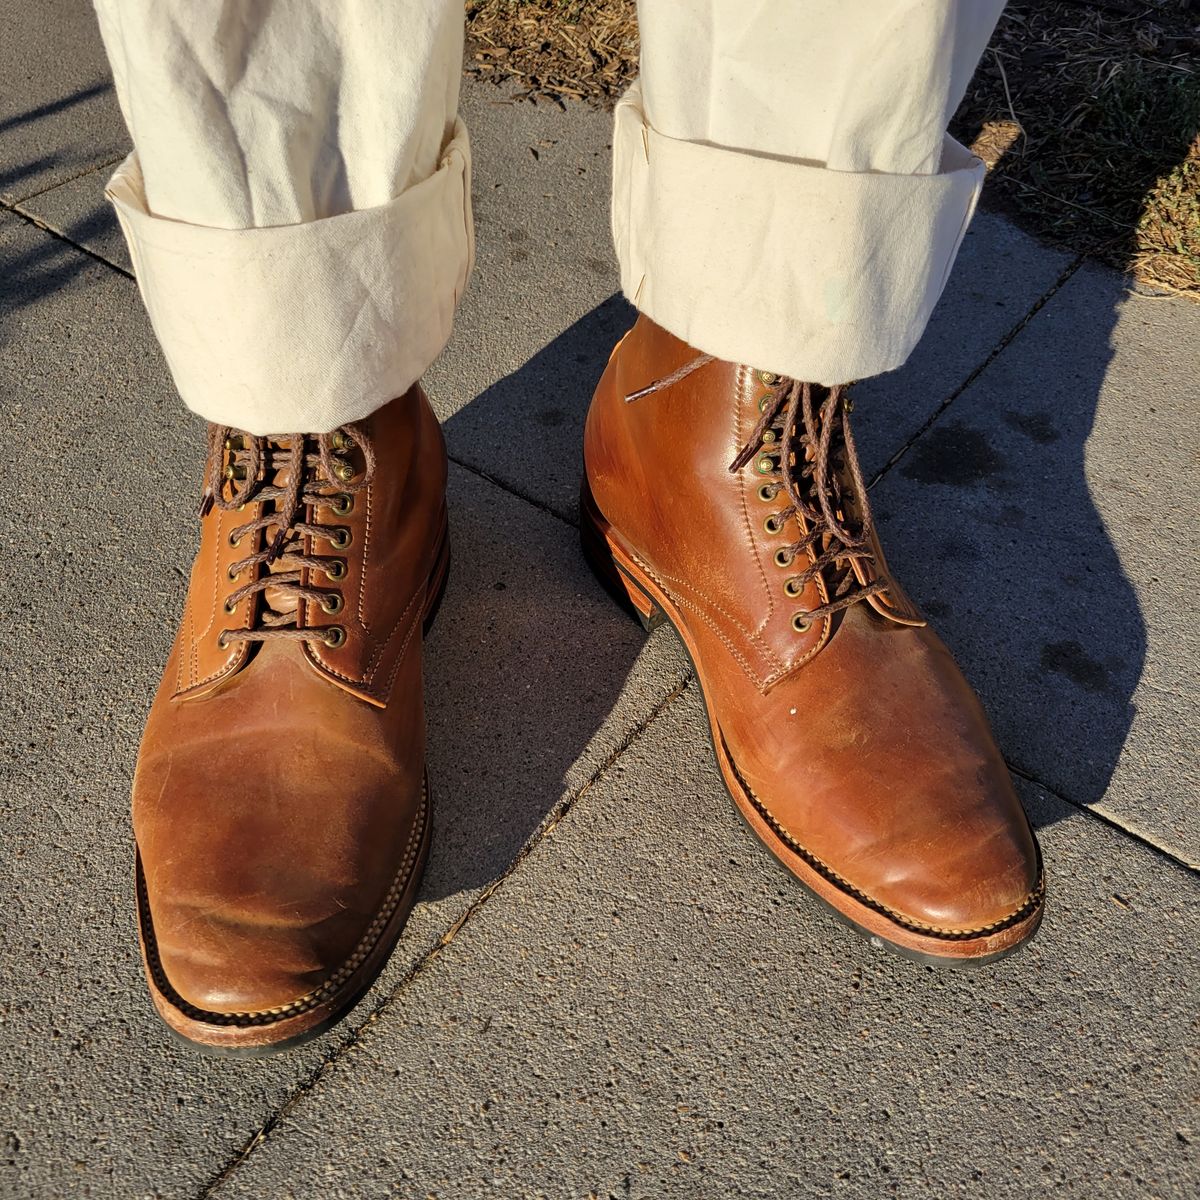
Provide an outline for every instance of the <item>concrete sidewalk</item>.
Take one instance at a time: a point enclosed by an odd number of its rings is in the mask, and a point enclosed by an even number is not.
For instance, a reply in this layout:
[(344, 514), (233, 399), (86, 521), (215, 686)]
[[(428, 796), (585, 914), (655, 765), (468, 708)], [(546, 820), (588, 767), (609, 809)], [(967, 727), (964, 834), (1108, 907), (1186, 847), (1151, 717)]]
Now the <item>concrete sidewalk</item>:
[(1200, 307), (1132, 292), (1118, 275), (1034, 242), (997, 216), (979, 216), (930, 331), (908, 367), (858, 387), (856, 417), (889, 558), (979, 688), (1044, 845), (1052, 888), (1046, 924), (1027, 951), (977, 973), (939, 973), (872, 949), (807, 899), (746, 834), (717, 778), (687, 660), (666, 629), (645, 640), (593, 582), (578, 554), (575, 505), (583, 413), (610, 346), (632, 319), (619, 297), (607, 230), (609, 117), (581, 108), (514, 106), (489, 85), (467, 85), (480, 260), (453, 343), (426, 380), (450, 441), (455, 569), (427, 654), (436, 846), (419, 904), (389, 967), (350, 1018), (324, 1038), (278, 1058), (249, 1062), (198, 1057), (171, 1040), (145, 997), (133, 923), (128, 788), (142, 722), (175, 626), (194, 537), (204, 430), (180, 409), (100, 190), (127, 143), (88, 6), (79, 0), (0, 3), (0, 421), (8, 454), (0, 522), (4, 841), (0, 1008), (0, 1197), (641, 1197), (961, 1196), (1192, 1197), (1200, 1190), (1196, 1011), (1200, 1008), (1200, 816), (1195, 805)]

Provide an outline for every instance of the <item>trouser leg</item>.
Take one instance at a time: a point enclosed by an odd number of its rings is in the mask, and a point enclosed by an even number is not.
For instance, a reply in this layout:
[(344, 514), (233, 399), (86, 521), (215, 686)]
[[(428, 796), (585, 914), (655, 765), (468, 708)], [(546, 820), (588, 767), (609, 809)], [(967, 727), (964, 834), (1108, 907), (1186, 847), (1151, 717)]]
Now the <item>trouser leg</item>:
[(944, 285), (982, 185), (984, 164), (944, 133), (1003, 7), (1003, 0), (806, 0), (751, 4), (743, 0), (638, 0), (642, 45), (641, 76), (618, 105), (614, 144), (613, 227), (624, 292), (639, 309), (676, 336), (716, 356), (811, 381), (834, 384), (900, 367), (915, 346)]
[(96, 0), (98, 18), (134, 149), (109, 184), (151, 320), (184, 401), (208, 420), (261, 434), (329, 430), (368, 414), (407, 389), (443, 348), (470, 271), (473, 253), (467, 133), (457, 117), (464, 14), (459, 0), (348, 0), (330, 5), (317, 0), (157, 0), (152, 4)]

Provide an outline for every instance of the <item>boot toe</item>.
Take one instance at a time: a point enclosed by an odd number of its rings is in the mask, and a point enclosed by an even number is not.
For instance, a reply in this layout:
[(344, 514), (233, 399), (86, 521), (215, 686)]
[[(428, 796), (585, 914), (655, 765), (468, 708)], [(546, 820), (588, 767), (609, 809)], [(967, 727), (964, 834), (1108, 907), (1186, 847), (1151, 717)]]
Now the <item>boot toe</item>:
[(1016, 827), (988, 840), (959, 845), (952, 855), (942, 848), (931, 854), (926, 846), (910, 846), (906, 854), (891, 845), (885, 858), (886, 868), (861, 891), (899, 920), (915, 930), (953, 937), (981, 937), (1027, 916), (1035, 904), (1040, 886), (1041, 867), (1035, 843), (1025, 827)]
[(195, 914), (189, 922), (177, 910), (168, 923), (177, 932), (169, 938), (156, 940), (157, 955), (166, 985), (184, 1004), (206, 1013), (233, 1015), (276, 1012), (297, 1006), (324, 985), (337, 965), (330, 965), (313, 931), (297, 928), (285, 930), (220, 918), (213, 914)]

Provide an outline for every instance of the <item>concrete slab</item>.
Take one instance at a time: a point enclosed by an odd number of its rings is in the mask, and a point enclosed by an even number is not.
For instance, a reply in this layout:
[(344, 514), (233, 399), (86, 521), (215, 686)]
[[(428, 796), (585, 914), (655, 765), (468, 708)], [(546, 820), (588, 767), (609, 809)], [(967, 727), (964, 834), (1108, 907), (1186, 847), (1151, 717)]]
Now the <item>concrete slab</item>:
[(171, 1042), (145, 997), (132, 914), (128, 789), (142, 722), (174, 629), (192, 549), (203, 431), (178, 405), (131, 282), (7, 213), (0, 216), (0, 395), (0, 434), (12, 448), (0, 521), (0, 638), (8, 649), (0, 714), (0, 815), (6, 832), (0, 886), (11, 907), (0, 929), (0, 954), (9, 965), (0, 1013), (0, 1051), (8, 1080), (0, 1104), (0, 1195), (193, 1196), (372, 1010), (437, 944), (485, 888), (506, 870), (537, 827), (610, 756), (680, 678), (684, 659), (660, 638), (643, 651), (642, 631), (613, 607), (581, 564), (573, 528), (458, 468), (451, 495), (455, 563), (448, 595), (428, 647), (428, 697), (436, 839), (421, 901), (386, 972), (346, 1025), (282, 1059), (251, 1063), (203, 1058)]
[(127, 137), (117, 104), (91, 4), (84, 0), (41, 0), (35, 5), (16, 0), (0, 0), (0, 78), (5, 82), (0, 91), (0, 200), (10, 204), (57, 185), (105, 162), (112, 162), (125, 152)]
[(633, 1197), (975, 1197), (1018, 1200), (1047, 1190), (1080, 1200), (1191, 1197), (1199, 1184), (1190, 1097), (1196, 1077), (1187, 1049), (1198, 996), (1197, 882), (1180, 868), (1029, 787), (1025, 799), (1043, 827), (1053, 881), (1051, 910), (1039, 937), (1020, 954), (981, 971), (938, 972), (871, 948), (809, 899), (750, 838), (725, 795), (707, 749), (701, 703), (694, 687), (667, 709), (541, 845), (382, 1022), (371, 1029), (215, 1194), (220, 1200), (277, 1198)]
[(1200, 656), (1195, 621), (1195, 564), (1200, 556), (1196, 465), (1200, 458), (1197, 379), (1200, 309), (1183, 301), (1130, 296), (1120, 275), (1091, 265), (1077, 273), (875, 489), (875, 504), (893, 566), (939, 626), (984, 698), (1010, 762), (1079, 804), (1089, 804), (1194, 864), (1200, 863), (1200, 814), (1195, 803), (1200, 725), (1195, 704), (1194, 665)]

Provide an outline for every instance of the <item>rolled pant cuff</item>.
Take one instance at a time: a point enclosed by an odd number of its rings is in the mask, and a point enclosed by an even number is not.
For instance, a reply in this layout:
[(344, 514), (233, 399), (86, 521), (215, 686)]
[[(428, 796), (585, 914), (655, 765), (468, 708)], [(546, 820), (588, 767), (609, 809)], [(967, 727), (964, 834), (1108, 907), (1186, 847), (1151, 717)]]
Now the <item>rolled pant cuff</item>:
[(324, 432), (363, 417), (410, 388), (444, 347), (473, 263), (469, 144), (465, 127), (459, 121), (434, 174), (383, 205), (297, 225), (231, 230), (196, 226), (151, 215), (136, 154), (130, 155), (113, 174), (106, 190), (123, 228), (148, 314), (185, 404), (208, 420), (258, 434)]
[(984, 175), (984, 163), (952, 139), (945, 138), (940, 174), (915, 176), (846, 172), (666, 137), (647, 124), (636, 82), (619, 102), (615, 116), (612, 223), (623, 292), (637, 308), (672, 333), (709, 354), (812, 382), (831, 384), (874, 375), (902, 365), (920, 337), (940, 295), (975, 206)]

